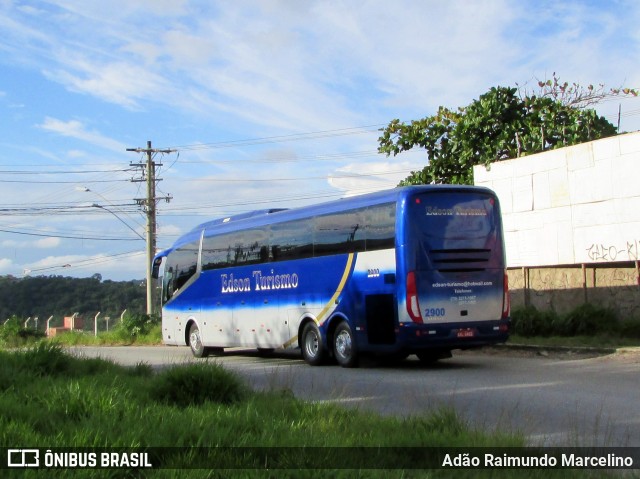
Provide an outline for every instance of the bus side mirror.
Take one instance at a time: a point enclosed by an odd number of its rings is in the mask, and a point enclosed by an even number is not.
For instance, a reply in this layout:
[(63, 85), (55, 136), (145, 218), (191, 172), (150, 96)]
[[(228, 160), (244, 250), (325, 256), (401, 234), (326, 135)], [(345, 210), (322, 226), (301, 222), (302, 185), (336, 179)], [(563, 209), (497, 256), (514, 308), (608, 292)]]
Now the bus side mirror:
[(160, 257), (155, 259), (153, 263), (152, 274), (152, 278), (157, 279), (159, 275), (159, 270), (162, 263), (162, 257)]

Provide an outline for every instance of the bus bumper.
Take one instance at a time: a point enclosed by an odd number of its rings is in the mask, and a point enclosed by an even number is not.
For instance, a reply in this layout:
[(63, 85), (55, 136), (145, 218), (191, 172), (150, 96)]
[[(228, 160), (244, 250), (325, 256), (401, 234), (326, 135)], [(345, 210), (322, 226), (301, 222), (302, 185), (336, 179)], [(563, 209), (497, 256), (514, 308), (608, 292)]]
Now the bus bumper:
[(440, 349), (467, 349), (491, 345), (506, 342), (509, 336), (510, 319), (499, 320), (479, 323), (472, 322), (449, 324), (445, 323), (437, 324), (427, 324), (405, 323), (398, 328), (396, 345), (398, 350), (413, 352), (421, 351), (435, 348)]

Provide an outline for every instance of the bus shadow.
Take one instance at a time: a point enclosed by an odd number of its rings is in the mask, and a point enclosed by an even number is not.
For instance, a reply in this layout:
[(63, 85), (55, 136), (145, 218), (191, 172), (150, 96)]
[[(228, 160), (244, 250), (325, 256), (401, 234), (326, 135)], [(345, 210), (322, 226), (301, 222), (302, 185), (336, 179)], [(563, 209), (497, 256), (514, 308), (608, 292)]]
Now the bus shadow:
[(360, 362), (360, 367), (370, 369), (409, 370), (426, 371), (461, 370), (462, 369), (484, 369), (484, 365), (465, 357), (456, 357), (455, 352), (453, 357), (436, 361), (426, 362), (420, 360), (414, 355), (402, 360), (385, 357), (363, 357)]
[[(386, 356), (368, 355), (361, 355), (357, 369), (380, 369), (401, 370), (436, 371), (470, 369), (485, 369), (484, 364), (465, 355), (457, 355), (454, 350), (452, 358), (429, 362), (423, 362), (413, 355), (403, 359), (394, 358)], [(275, 360), (284, 361), (307, 366), (302, 357), (300, 350), (276, 350), (268, 352), (251, 349), (229, 349), (216, 357), (231, 358), (235, 357), (254, 358), (268, 363)], [(330, 358), (321, 367), (339, 367), (336, 361)]]

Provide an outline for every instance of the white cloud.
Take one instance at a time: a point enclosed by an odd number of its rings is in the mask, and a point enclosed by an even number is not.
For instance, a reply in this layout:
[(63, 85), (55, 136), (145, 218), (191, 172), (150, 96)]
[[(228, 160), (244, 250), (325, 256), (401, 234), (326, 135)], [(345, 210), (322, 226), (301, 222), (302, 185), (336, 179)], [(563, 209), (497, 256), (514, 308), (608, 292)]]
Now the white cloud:
[(421, 157), (422, 163), (416, 162), (414, 157), (414, 161), (387, 161), (371, 162), (364, 165), (359, 163), (347, 165), (338, 169), (329, 177), (328, 181), (330, 185), (345, 192), (345, 196), (351, 196), (368, 192), (393, 188), (397, 186), (399, 182), (407, 177), (412, 170), (421, 169), (425, 160)]
[(23, 243), (13, 240), (2, 240), (4, 241), (0, 241), (0, 246), (3, 248), (15, 248), (20, 247), (24, 244)]
[(41, 249), (49, 249), (58, 247), (61, 243), (61, 239), (54, 237), (48, 237), (50, 238), (45, 238), (38, 240), (33, 243), (34, 247)]
[(113, 139), (106, 137), (95, 131), (88, 131), (83, 123), (76, 120), (64, 121), (56, 118), (46, 117), (43, 123), (37, 126), (45, 130), (56, 133), (63, 136), (75, 138), (103, 148), (121, 153), (126, 150), (125, 145)]
[(6, 275), (7, 274), (11, 274), (13, 271), (13, 263), (11, 259), (4, 258), (0, 258), (0, 274)]
[[(637, 63), (633, 42), (626, 51), (607, 48), (618, 35), (638, 44), (638, 35), (620, 33), (620, 14), (575, 2), (469, 2), (465, 0), (446, 2), (329, 2), (249, 1), (223, 7), (192, 2), (122, 2), (103, 4), (59, 0), (54, 8), (38, 16), (42, 29), (32, 29), (27, 20), (13, 22), (13, 29), (30, 38), (26, 51), (49, 52), (49, 65), (44, 72), (73, 91), (85, 93), (128, 108), (148, 109), (148, 101), (219, 119), (221, 115), (275, 129), (304, 131), (323, 129), (330, 125), (350, 126), (360, 124), (373, 113), (376, 121), (391, 119), (388, 108), (424, 117), (441, 105), (455, 107), (465, 105), (491, 86), (525, 81), (536, 75), (565, 70), (567, 78), (583, 72), (595, 79), (617, 75), (605, 60), (612, 55), (624, 62), (623, 82)], [(626, 26), (638, 17), (638, 6), (624, 3)], [(55, 35), (64, 29), (64, 38)]]
[(44, 72), (47, 76), (67, 86), (70, 90), (95, 96), (107, 101), (132, 109), (141, 109), (140, 102), (150, 98), (172, 98), (169, 87), (161, 76), (141, 66), (125, 62), (114, 62), (102, 64), (86, 59), (80, 59), (72, 64), (68, 61), (65, 69)]

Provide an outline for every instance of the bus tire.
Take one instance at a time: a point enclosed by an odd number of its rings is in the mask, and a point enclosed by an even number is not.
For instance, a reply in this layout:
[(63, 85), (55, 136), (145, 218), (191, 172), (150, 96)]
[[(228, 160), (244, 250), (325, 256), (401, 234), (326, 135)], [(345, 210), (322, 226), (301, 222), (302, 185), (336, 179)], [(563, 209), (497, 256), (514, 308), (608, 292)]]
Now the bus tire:
[(301, 349), (304, 360), (309, 364), (313, 366), (317, 366), (323, 364), (326, 359), (327, 354), (323, 342), (321, 333), (315, 322), (308, 322), (303, 329), (301, 339)]
[(203, 358), (208, 356), (208, 349), (203, 345), (199, 329), (195, 322), (191, 324), (189, 331), (188, 342), (192, 352), (193, 356), (197, 358)]
[(343, 367), (353, 367), (357, 366), (358, 360), (358, 356), (352, 331), (350, 327), (346, 321), (342, 321), (336, 328), (333, 338), (333, 347), (335, 359)]

